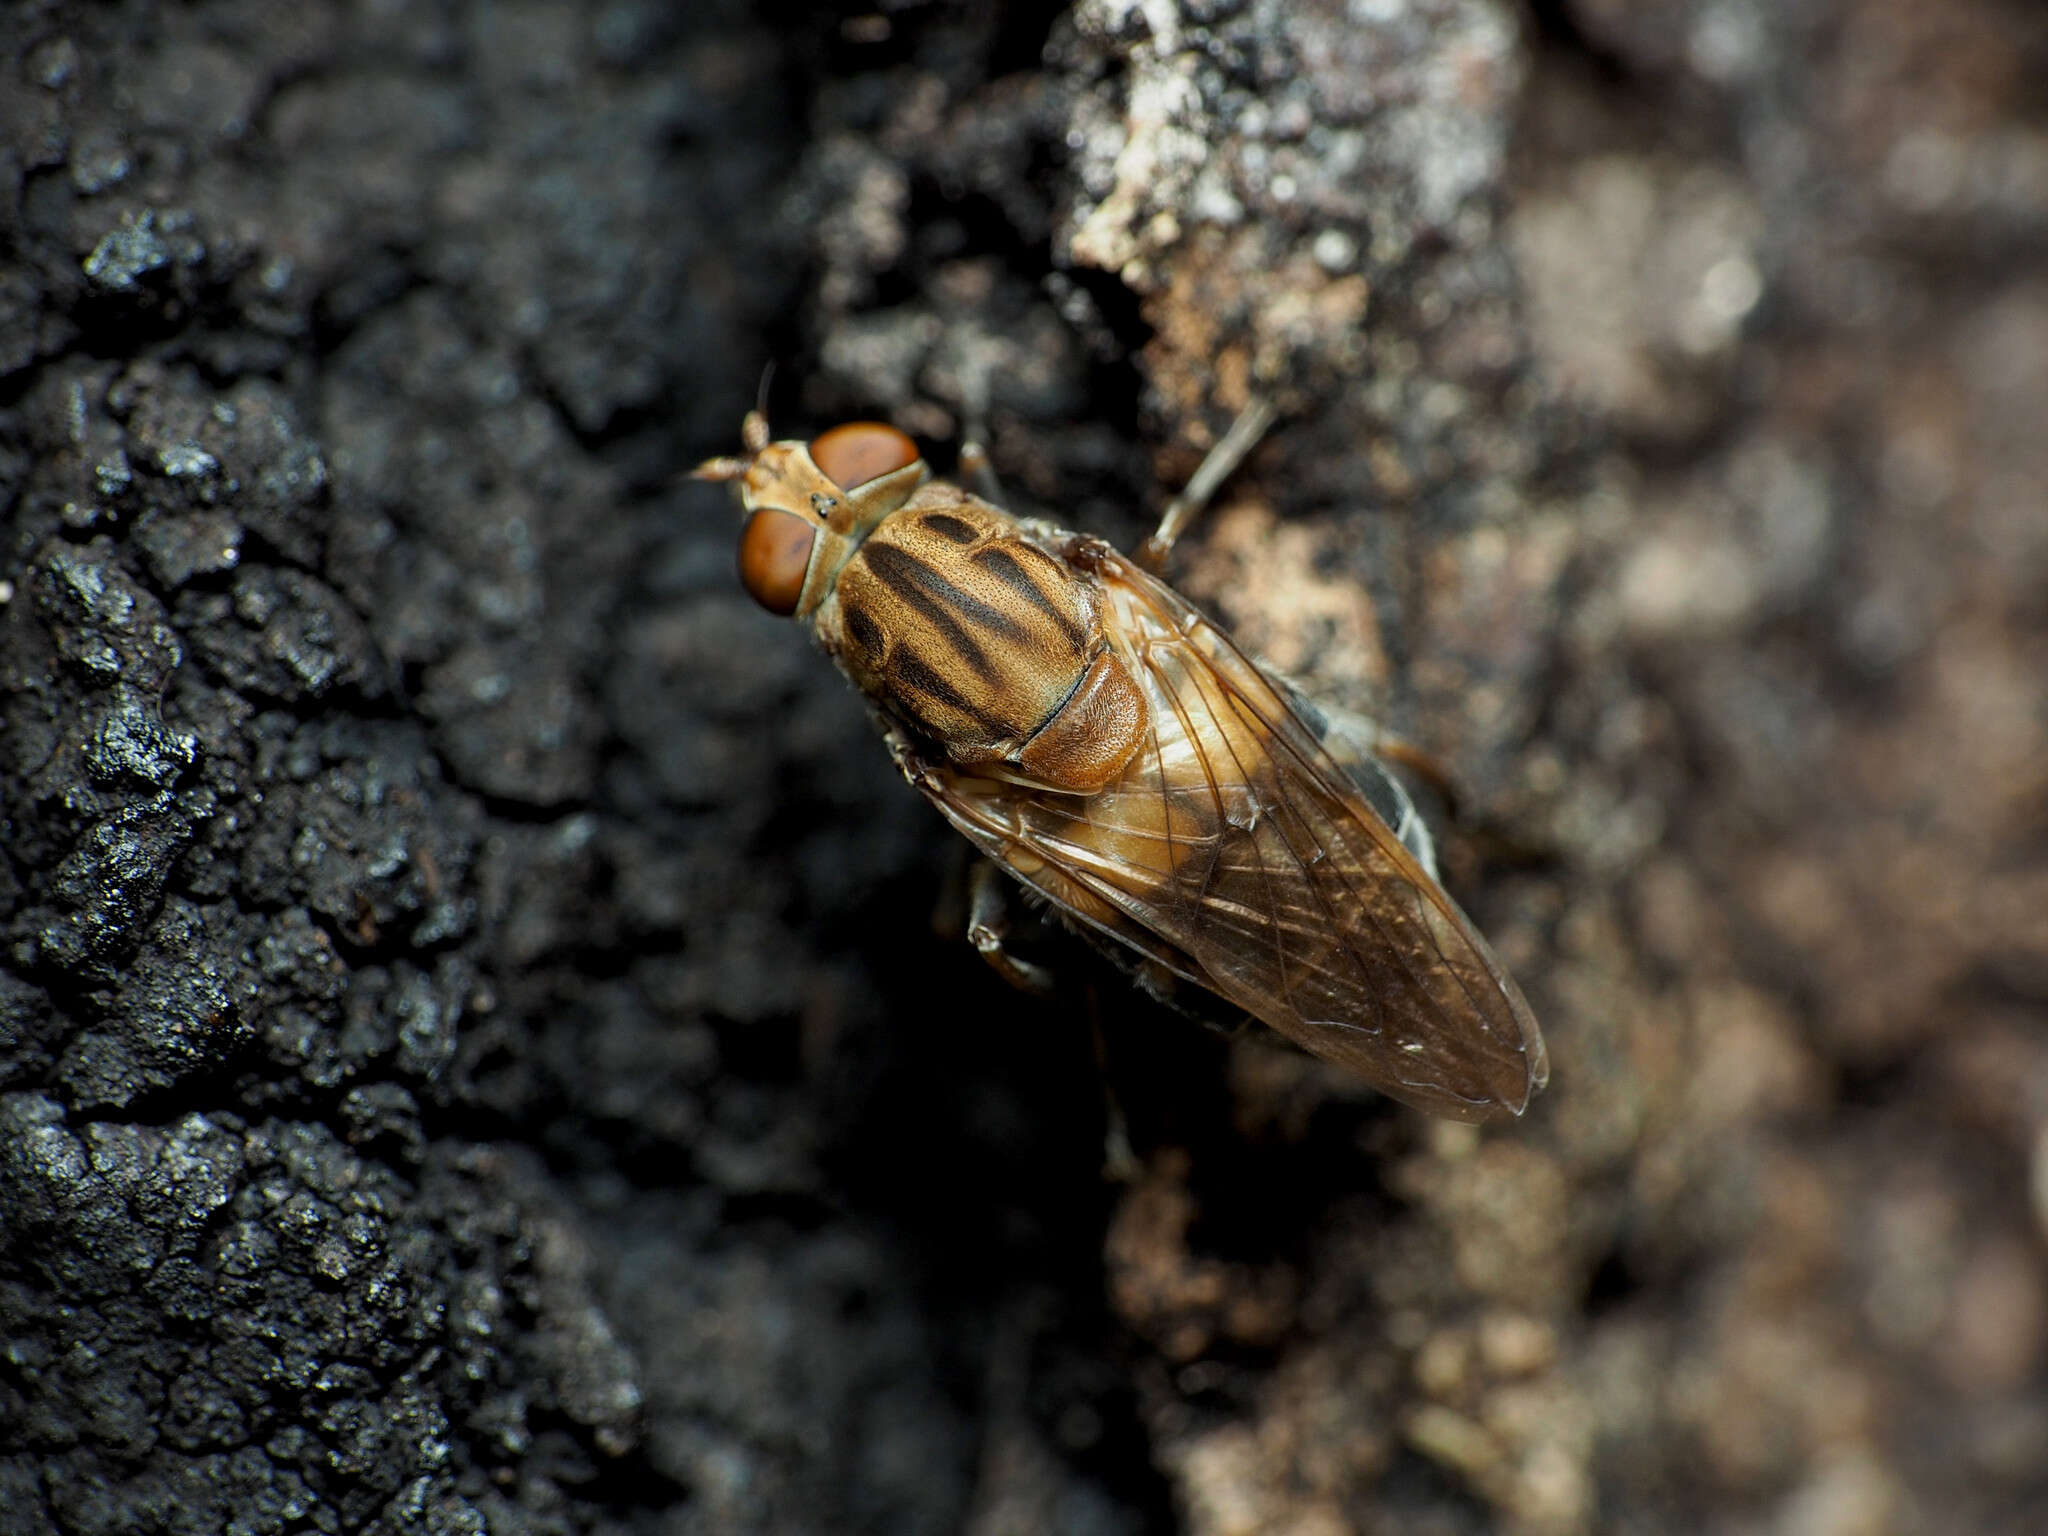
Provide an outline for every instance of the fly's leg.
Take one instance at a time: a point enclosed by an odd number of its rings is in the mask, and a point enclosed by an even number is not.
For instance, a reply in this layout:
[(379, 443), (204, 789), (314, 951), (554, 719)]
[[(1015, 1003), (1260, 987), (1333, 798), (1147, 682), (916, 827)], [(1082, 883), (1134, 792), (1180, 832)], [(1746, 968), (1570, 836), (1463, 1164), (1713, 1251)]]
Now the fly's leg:
[(1143, 1172), (1143, 1166), (1132, 1149), (1126, 1117), (1115, 1087), (1106, 1034), (1102, 1025), (1096, 989), (1091, 982), (1086, 988), (1085, 997), (1098, 1073), (1104, 1096), (1104, 1179), (1121, 1183), (1134, 1183)]
[[(1018, 990), (1041, 997), (1053, 992), (1058, 982), (1053, 970), (1011, 954), (1003, 944), (1007, 933), (1010, 889), (995, 863), (978, 857), (968, 873), (968, 938), (993, 969)], [(1104, 1178), (1119, 1182), (1133, 1182), (1143, 1170), (1131, 1146), (1125, 1116), (1116, 1092), (1094, 983), (1087, 983), (1084, 998), (1104, 1101)]]
[(1051, 993), (1057, 983), (1053, 971), (1010, 953), (1004, 945), (1009, 925), (1008, 893), (1001, 873), (993, 863), (980, 858), (969, 872), (969, 909), (967, 937), (985, 961), (1011, 985), (1024, 992), (1041, 996)]
[(976, 370), (966, 381), (964, 405), (965, 432), (958, 451), (958, 469), (976, 495), (998, 506), (1006, 506), (1000, 482), (993, 469), (985, 445), (988, 441), (989, 380), (985, 371)]
[(1408, 771), (1424, 782), (1441, 800), (1444, 814), (1452, 823), (1461, 820), (1463, 809), (1457, 787), (1448, 767), (1431, 753), (1402, 738), (1381, 731), (1376, 746), (1376, 752), (1379, 757)]
[(950, 942), (968, 941), (997, 974), (1020, 991), (1039, 996), (1050, 994), (1057, 982), (1053, 970), (1011, 953), (1006, 945), (1010, 924), (1010, 893), (997, 865), (960, 844), (958, 854), (931, 915), (934, 934)]
[[(1029, 994), (1044, 996), (1054, 992), (1058, 979), (1051, 968), (1024, 960), (1005, 948), (1011, 889), (995, 864), (987, 859), (976, 859), (968, 874), (969, 921), (967, 935), (983, 958), (1011, 985)], [(1104, 1101), (1104, 1178), (1120, 1182), (1132, 1182), (1143, 1170), (1131, 1146), (1126, 1119), (1115, 1088), (1095, 985), (1085, 984), (1084, 1000)]]
[[(1441, 799), (1446, 815), (1457, 820), (1460, 801), (1451, 774), (1433, 755), (1361, 718), (1313, 704), (1293, 681), (1264, 666), (1260, 667), (1300, 709), (1305, 718), (1321, 722), (1324, 741), (1404, 843), (1435, 873), (1434, 843), (1405, 790), (1382, 766), (1389, 763), (1415, 774)], [(1133, 561), (1154, 574), (1160, 570), (1177, 541), (1215, 493), (1257, 445), (1277, 417), (1276, 407), (1267, 398), (1255, 395), (1205, 457), (1181, 493), (1169, 503), (1156, 530), (1133, 552)]]
[(1360, 790), (1371, 807), (1432, 876), (1439, 877), (1434, 839), (1407, 788), (1390, 769), (1397, 766), (1413, 772), (1441, 797), (1447, 815), (1456, 804), (1447, 772), (1426, 752), (1384, 731), (1369, 718), (1327, 705), (1316, 706), (1323, 745)]
[(1252, 451), (1276, 418), (1276, 409), (1270, 400), (1256, 395), (1206, 456), (1182, 491), (1169, 503), (1155, 532), (1141, 543), (1131, 558), (1140, 566), (1155, 574), (1161, 569), (1172, 548), (1221, 485)]
[(1001, 484), (993, 469), (984, 445), (984, 432), (970, 422), (968, 434), (962, 441), (958, 453), (958, 468), (976, 494), (986, 501), (999, 506), (1005, 505)]
[[(1009, 927), (1009, 890), (997, 866), (986, 858), (974, 857), (966, 873), (966, 936), (990, 967), (1021, 991), (1042, 996), (1053, 991), (1056, 979), (1052, 970), (1009, 953), (1004, 943)], [(930, 770), (905, 739), (889, 729), (884, 738), (899, 771), (913, 787), (922, 789)], [(950, 880), (933, 915), (933, 927), (944, 936), (957, 936), (958, 885)]]
[(1370, 717), (1313, 699), (1296, 682), (1268, 664), (1258, 663), (1260, 670), (1364, 796), (1371, 808), (1434, 878), (1438, 873), (1434, 840), (1405, 785), (1390, 769), (1397, 767), (1412, 773), (1440, 798), (1445, 815), (1456, 819), (1458, 801), (1449, 771), (1426, 751), (1384, 730)]

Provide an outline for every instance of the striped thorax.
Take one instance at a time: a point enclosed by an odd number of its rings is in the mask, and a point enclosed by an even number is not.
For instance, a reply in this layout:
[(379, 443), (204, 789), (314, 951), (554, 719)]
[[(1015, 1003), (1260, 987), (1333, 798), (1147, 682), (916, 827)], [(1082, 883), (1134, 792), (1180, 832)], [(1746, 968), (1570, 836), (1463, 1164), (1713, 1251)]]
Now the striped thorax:
[(1055, 548), (1046, 548), (1017, 518), (947, 482), (934, 480), (910, 438), (888, 426), (863, 422), (837, 427), (809, 443), (768, 441), (765, 422), (756, 413), (744, 429), (748, 457), (710, 461), (697, 472), (702, 478), (737, 480), (749, 517), (739, 555), (743, 584), (765, 607), (809, 623), (827, 653), (884, 714), (941, 749), (954, 765), (1060, 792), (1092, 795), (1117, 780), (1144, 738), (1145, 698), (1106, 636), (1094, 593)]

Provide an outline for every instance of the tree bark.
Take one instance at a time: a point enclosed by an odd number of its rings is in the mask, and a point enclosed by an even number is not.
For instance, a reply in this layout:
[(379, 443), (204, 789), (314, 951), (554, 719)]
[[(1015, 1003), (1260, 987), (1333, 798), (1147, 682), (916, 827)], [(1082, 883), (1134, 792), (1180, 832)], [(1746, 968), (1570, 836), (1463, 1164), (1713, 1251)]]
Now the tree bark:
[[(1803, 5), (1145, 0), (833, 11), (781, 4), (301, 7), (17, 4), (0, 32), (0, 1532), (1513, 1532), (2047, 1528), (2048, 763), (2048, 412), (2048, 23), (2021, 3)], [(1447, 764), (1463, 809), (1440, 833), (1448, 883), (1521, 980), (1549, 1036), (1554, 1082), (1523, 1123), (1481, 1130), (1430, 1123), (1257, 1035), (1219, 1039), (1109, 984), (1028, 999), (932, 930), (957, 857), (827, 663), (737, 590), (730, 506), (681, 471), (730, 450), (766, 366), (778, 436), (876, 415), (948, 452), (981, 431), (1014, 504), (1130, 546), (1249, 396), (1270, 395), (1283, 419), (1176, 553), (1175, 583), (1324, 700), (1372, 714)], [(1102, 1180), (1107, 1099), (1129, 1121), (1139, 1175)]]

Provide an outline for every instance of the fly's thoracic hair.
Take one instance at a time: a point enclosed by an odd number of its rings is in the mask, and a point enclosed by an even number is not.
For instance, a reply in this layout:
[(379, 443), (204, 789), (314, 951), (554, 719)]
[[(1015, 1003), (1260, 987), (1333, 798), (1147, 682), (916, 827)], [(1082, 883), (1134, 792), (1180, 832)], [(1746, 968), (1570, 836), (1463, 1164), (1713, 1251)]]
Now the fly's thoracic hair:
[[(743, 424), (744, 455), (707, 461), (697, 475), (737, 483), (748, 519), (739, 545), (742, 584), (769, 611), (801, 621), (875, 709), (898, 768), (976, 847), (1083, 935), (1138, 969), (1202, 987), (1408, 1104), (1457, 1119), (1521, 1112), (1548, 1075), (1542, 1039), (1522, 994), (1436, 879), (1427, 831), (1366, 739), (1343, 743), (1289, 682), (1266, 671), (1144, 565), (1094, 538), (1016, 516), (932, 474), (912, 440), (886, 424), (847, 423), (807, 443), (772, 440), (758, 411)], [(1162, 557), (1189, 510), (1179, 505), (1146, 549)]]

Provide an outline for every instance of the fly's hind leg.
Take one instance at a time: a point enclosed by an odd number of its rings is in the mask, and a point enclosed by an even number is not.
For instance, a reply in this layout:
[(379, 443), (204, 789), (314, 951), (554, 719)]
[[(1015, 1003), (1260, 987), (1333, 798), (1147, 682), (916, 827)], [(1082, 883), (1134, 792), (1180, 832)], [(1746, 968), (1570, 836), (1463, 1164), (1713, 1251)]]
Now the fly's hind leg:
[(1387, 733), (1369, 718), (1329, 706), (1318, 707), (1324, 724), (1323, 744), (1383, 820), (1432, 877), (1440, 878), (1434, 839), (1409, 790), (1389, 768), (1398, 766), (1414, 774), (1441, 798), (1446, 815), (1455, 815), (1456, 800), (1448, 774), (1434, 758), (1406, 741)]
[(1158, 573), (1176, 542), (1215, 493), (1256, 446), (1276, 418), (1277, 410), (1269, 399), (1255, 395), (1205, 457), (1182, 491), (1169, 503), (1156, 530), (1134, 550), (1132, 559), (1147, 571)]
[(1434, 839), (1406, 786), (1390, 769), (1396, 767), (1413, 774), (1441, 800), (1444, 814), (1456, 820), (1458, 801), (1451, 775), (1432, 755), (1383, 729), (1370, 717), (1312, 699), (1301, 687), (1269, 664), (1259, 664), (1261, 672), (1289, 702), (1295, 714), (1314, 732), (1328, 753), (1362, 793), (1370, 806), (1432, 877), (1439, 877)]
[(1403, 738), (1381, 731), (1375, 749), (1377, 757), (1407, 771), (1426, 784), (1442, 803), (1443, 815), (1454, 824), (1463, 818), (1464, 809), (1456, 782), (1447, 766), (1433, 754)]

